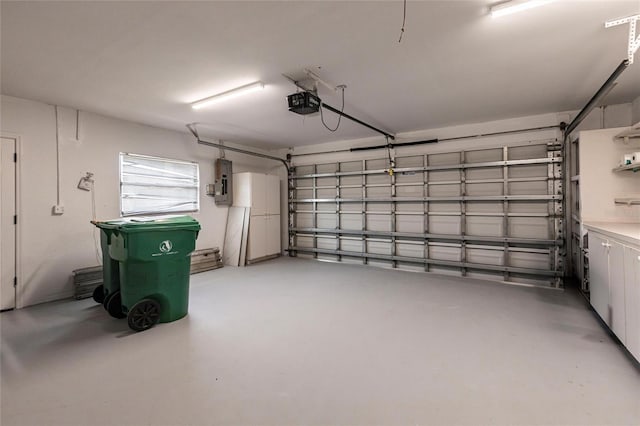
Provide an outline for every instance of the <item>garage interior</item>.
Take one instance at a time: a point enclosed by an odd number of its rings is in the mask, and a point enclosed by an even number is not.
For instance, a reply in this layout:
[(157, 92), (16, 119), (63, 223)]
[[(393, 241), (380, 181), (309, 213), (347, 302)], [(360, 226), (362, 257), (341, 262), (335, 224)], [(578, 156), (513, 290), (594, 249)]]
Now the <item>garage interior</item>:
[[(1, 25), (0, 305), (0, 422), (4, 425), (413, 424), (640, 425), (640, 29), (640, 1), (397, 1), (379, 2), (154, 2), (0, 2)], [(189, 315), (136, 325), (135, 315), (151, 307), (166, 313), (171, 295), (126, 300), (140, 282), (162, 280), (148, 270), (180, 255), (188, 269), (166, 268), (166, 277), (185, 277)], [(147, 260), (134, 264), (134, 230), (159, 226), (185, 214), (198, 222), (193, 249), (172, 237), (159, 238)], [(172, 287), (180, 287), (178, 278), (166, 278)]]

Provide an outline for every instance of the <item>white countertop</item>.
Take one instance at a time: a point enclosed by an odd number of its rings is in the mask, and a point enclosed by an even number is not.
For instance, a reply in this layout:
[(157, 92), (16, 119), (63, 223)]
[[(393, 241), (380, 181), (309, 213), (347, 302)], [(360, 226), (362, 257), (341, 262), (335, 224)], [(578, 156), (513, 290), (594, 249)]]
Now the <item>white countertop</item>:
[(631, 244), (638, 245), (640, 246), (640, 223), (627, 223), (605, 222), (586, 222), (582, 224), (588, 229), (602, 233), (611, 237), (621, 239)]

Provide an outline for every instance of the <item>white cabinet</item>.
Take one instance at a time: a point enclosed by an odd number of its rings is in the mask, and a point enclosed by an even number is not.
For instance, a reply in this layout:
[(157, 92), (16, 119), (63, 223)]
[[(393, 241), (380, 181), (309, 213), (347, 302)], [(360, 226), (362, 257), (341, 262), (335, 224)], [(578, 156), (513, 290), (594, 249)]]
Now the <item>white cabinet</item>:
[(640, 249), (631, 246), (628, 241), (616, 238), (615, 236), (602, 234), (590, 228), (588, 233), (589, 247), (589, 270), (590, 302), (594, 309), (634, 357), (640, 361)]
[(280, 254), (281, 247), (280, 240), (280, 180), (278, 176), (247, 172), (233, 174), (234, 187), (233, 192), (234, 206), (250, 208), (250, 217), (247, 252), (247, 261), (249, 262)]
[(631, 353), (640, 361), (640, 250), (629, 247), (624, 247), (624, 272), (625, 294), (626, 330), (626, 346)]
[(589, 247), (589, 267), (590, 303), (605, 323), (610, 326), (611, 322), (609, 310), (609, 304), (610, 300), (609, 293), (609, 268), (608, 264), (609, 260), (608, 239), (600, 235), (590, 231), (588, 235)]

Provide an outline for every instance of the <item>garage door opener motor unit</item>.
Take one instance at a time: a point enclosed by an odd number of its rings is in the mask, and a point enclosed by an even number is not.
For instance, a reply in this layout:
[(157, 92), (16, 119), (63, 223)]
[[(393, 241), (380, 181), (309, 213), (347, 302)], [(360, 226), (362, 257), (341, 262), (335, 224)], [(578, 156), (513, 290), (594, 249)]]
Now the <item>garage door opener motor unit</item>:
[(312, 93), (308, 91), (298, 92), (287, 96), (288, 102), (289, 111), (302, 115), (307, 115), (319, 112), (321, 102), (319, 97)]

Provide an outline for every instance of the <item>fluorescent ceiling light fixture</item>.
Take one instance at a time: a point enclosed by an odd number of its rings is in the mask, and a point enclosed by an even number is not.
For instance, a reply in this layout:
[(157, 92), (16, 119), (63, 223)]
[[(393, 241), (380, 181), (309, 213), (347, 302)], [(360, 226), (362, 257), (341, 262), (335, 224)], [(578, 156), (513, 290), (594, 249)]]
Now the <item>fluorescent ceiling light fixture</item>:
[(495, 5), (490, 8), (491, 16), (494, 18), (512, 14), (530, 9), (547, 4), (554, 0), (512, 0), (506, 2)]
[(200, 100), (196, 101), (191, 104), (193, 109), (199, 109), (213, 104), (218, 102), (260, 90), (264, 89), (264, 83), (258, 81), (223, 92)]

